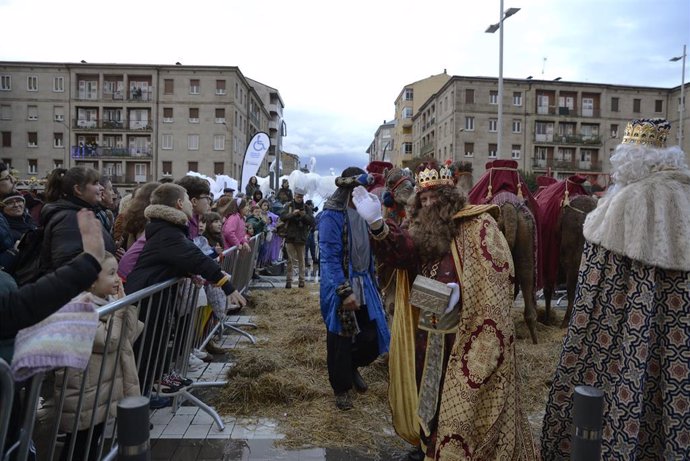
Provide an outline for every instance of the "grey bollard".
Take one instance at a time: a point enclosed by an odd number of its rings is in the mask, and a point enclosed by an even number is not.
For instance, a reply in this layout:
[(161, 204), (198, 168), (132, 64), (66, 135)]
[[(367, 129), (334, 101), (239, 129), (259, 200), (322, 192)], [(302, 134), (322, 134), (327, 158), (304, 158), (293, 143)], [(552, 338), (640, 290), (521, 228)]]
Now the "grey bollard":
[(145, 397), (127, 397), (118, 402), (117, 409), (117, 417), (118, 459), (129, 461), (147, 461), (151, 459), (150, 449), (149, 430), (150, 425), (149, 418), (149, 399)]
[(593, 387), (587, 386), (576, 386), (573, 398), (573, 422), (574, 430), (571, 447), (572, 446), (571, 461), (599, 461), (601, 457), (602, 431), (602, 424), (604, 395), (603, 391)]

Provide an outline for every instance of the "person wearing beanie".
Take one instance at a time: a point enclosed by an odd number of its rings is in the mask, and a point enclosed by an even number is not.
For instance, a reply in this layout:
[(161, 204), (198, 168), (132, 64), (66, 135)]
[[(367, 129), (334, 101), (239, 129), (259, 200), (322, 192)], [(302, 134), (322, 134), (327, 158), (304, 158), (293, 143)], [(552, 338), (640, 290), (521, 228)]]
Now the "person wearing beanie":
[(679, 146), (665, 147), (671, 126), (667, 120), (656, 118), (634, 120), (627, 124), (622, 142), (611, 157), (613, 185), (586, 219), (583, 228), (585, 243), (572, 315), (555, 375), (552, 382), (542, 428), (542, 454), (544, 460), (570, 459), (572, 445), (573, 395), (575, 386), (591, 386), (603, 392), (603, 424), (601, 432), (601, 459), (645, 460), (650, 459), (687, 459), (690, 442), (690, 419), (688, 413), (690, 398), (690, 326), (690, 173), (684, 153)]

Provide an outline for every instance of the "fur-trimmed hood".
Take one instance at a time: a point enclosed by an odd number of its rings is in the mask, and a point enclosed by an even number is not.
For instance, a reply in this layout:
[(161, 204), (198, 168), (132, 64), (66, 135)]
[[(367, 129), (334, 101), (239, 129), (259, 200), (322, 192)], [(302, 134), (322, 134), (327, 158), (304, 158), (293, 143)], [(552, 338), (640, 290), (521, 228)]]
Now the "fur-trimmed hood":
[(583, 230), (585, 238), (614, 252), (646, 264), (670, 270), (690, 271), (690, 171), (686, 169), (658, 171), (636, 182), (628, 184), (612, 195), (604, 197), (586, 219)]
[(156, 204), (147, 206), (144, 212), (145, 217), (148, 219), (161, 219), (179, 226), (187, 226), (189, 219), (184, 212), (175, 208), (169, 206)]

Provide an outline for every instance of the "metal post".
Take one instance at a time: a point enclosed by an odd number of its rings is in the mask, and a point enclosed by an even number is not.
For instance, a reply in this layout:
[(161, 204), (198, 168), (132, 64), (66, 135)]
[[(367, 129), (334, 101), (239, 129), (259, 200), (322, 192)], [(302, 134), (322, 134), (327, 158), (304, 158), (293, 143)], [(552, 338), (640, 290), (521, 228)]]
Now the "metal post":
[(602, 429), (602, 419), (603, 413), (604, 395), (603, 391), (593, 387), (587, 386), (576, 386), (573, 398), (573, 420), (574, 432), (572, 436), (572, 446), (571, 461), (599, 461), (601, 457)]
[(503, 141), (503, 32), (504, 10), (504, 1), (500, 0), (499, 41), (499, 69), (498, 92), (498, 117), (497, 122), (498, 126), (496, 159), (501, 159), (503, 148), (502, 149)]
[(680, 113), (679, 136), (679, 145), (682, 150), (683, 148), (683, 143), (684, 121), (684, 108), (685, 104), (684, 95), (685, 70), (686, 50), (686, 45), (683, 46), (682, 67), (682, 73), (681, 96)]
[(117, 417), (118, 459), (122, 461), (148, 461), (151, 459), (149, 435), (149, 399), (145, 397), (127, 397), (118, 402), (117, 409)]

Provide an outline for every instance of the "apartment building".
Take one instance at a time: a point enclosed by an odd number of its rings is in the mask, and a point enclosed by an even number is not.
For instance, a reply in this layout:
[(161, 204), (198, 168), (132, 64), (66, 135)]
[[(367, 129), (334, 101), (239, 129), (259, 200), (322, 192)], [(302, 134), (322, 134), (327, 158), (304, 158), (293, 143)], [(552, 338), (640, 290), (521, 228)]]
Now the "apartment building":
[[(610, 169), (609, 155), (621, 141), (627, 121), (637, 118), (663, 117), (669, 120), (673, 127), (667, 141), (668, 145), (678, 144), (680, 105), (680, 88), (658, 88), (525, 79), (504, 79), (502, 143), (504, 151), (499, 158), (517, 160), (520, 169), (538, 174), (551, 173), (560, 178), (579, 173), (589, 175), (592, 180), (606, 186)], [(442, 160), (464, 160), (473, 163), (475, 180), (484, 173), (486, 162), (499, 157), (497, 150), (498, 122), (498, 95), (497, 78), (453, 76), (435, 93), (424, 102), (412, 119), (412, 150), (397, 164), (404, 165), (415, 156), (433, 156)], [(686, 153), (690, 151), (690, 142), (684, 137), (682, 147)], [(687, 122), (683, 130), (687, 133)]]
[(413, 117), (417, 114), (420, 107), (442, 87), (447, 83), (450, 79), (445, 70), (442, 74), (433, 75), (427, 78), (405, 85), (395, 100), (395, 127), (393, 131), (393, 137), (392, 148), (390, 154), (390, 161), (396, 165), (404, 165), (406, 159), (412, 158), (413, 146)]
[(266, 177), (269, 173), (269, 168), (276, 158), (276, 154), (282, 152), (282, 143), (283, 137), (287, 135), (285, 122), (283, 118), (284, 103), (278, 90), (269, 86), (249, 78), (246, 79), (258, 94), (264, 106), (269, 111), (268, 128), (268, 134), (271, 145), (259, 169), (258, 174)]
[(167, 176), (178, 178), (189, 170), (207, 175), (224, 174), (239, 178), (246, 144), (257, 131), (269, 132), (270, 112), (261, 95), (237, 67), (212, 66), (153, 65), (17, 62), (0, 62), (0, 159), (18, 171), (20, 177), (44, 177), (56, 167), (69, 167), (82, 164), (92, 166), (111, 178), (116, 185), (129, 186)]
[(366, 151), (369, 157), (369, 161), (391, 161), (391, 154), (395, 149), (395, 145), (393, 136), (396, 125), (396, 121), (394, 120), (388, 121), (384, 120), (383, 124), (379, 126), (374, 136), (374, 139)]

